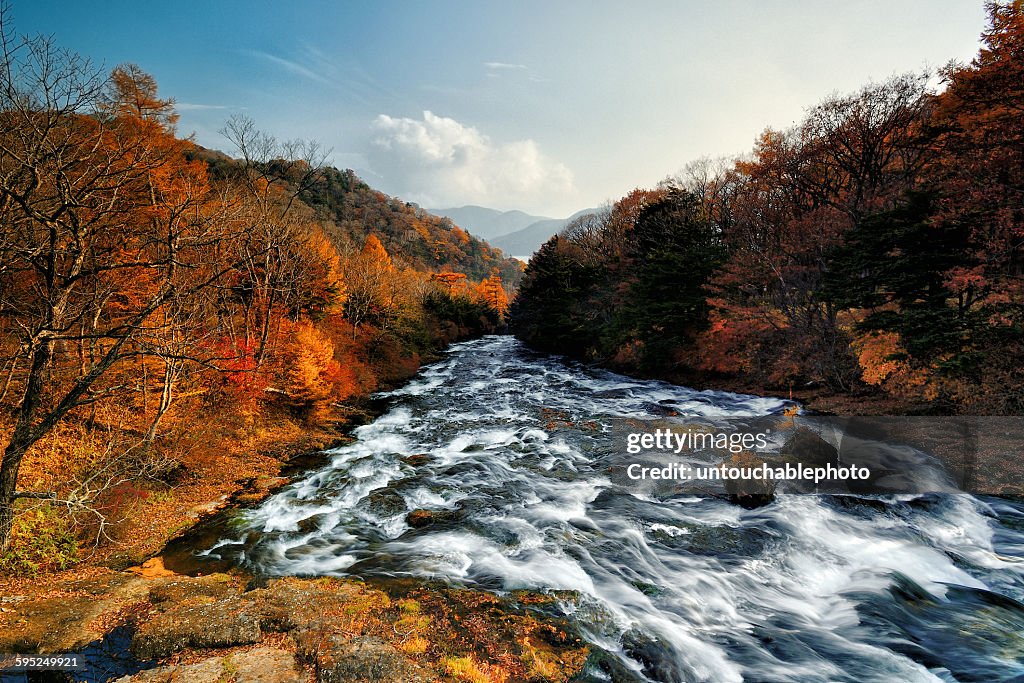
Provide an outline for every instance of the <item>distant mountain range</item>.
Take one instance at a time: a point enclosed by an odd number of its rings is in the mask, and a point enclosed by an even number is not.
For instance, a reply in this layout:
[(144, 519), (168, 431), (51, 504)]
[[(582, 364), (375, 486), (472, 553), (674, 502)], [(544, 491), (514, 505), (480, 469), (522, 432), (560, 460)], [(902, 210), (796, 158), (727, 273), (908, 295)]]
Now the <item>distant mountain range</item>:
[(484, 207), (470, 205), (456, 208), (428, 210), (434, 214), (448, 217), (458, 226), (475, 236), (485, 239), (490, 244), (503, 250), (506, 254), (525, 260), (553, 235), (561, 231), (569, 222), (582, 215), (595, 212), (599, 209), (584, 209), (564, 219), (558, 219), (532, 215), (516, 210), (504, 212)]
[(518, 231), (538, 221), (551, 219), (543, 216), (534, 216), (518, 210), (502, 211), (474, 205), (469, 205), (458, 208), (438, 209), (428, 209), (433, 214), (450, 218), (455, 224), (477, 237), (487, 240)]

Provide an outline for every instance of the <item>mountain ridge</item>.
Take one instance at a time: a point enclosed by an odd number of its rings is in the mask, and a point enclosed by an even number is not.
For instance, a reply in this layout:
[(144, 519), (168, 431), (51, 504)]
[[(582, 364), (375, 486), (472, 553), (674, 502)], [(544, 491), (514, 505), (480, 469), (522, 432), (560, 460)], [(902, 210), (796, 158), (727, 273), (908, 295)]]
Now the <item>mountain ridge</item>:
[(477, 205), (464, 205), (466, 206), (441, 209), (426, 209), (432, 214), (451, 219), (454, 223), (474, 236), (487, 240), (500, 236), (518, 231), (538, 221), (545, 220), (550, 220), (550, 217), (529, 214), (520, 210), (513, 210), (503, 211)]
[[(507, 254), (515, 258), (527, 259), (548, 239), (562, 230), (569, 223), (580, 216), (598, 211), (597, 208), (582, 209), (565, 218), (555, 218), (531, 215), (519, 210), (502, 211), (476, 205), (443, 209), (427, 209), (430, 213), (449, 218), (457, 225), (471, 234), (487, 241), (491, 246), (499, 248)], [(504, 227), (513, 226), (502, 233), (498, 231)]]
[(514, 232), (487, 239), (489, 244), (516, 258), (527, 258), (541, 247), (540, 246), (554, 235), (560, 232), (571, 222), (581, 216), (596, 212), (598, 208), (589, 208), (578, 211), (565, 219), (543, 219)]

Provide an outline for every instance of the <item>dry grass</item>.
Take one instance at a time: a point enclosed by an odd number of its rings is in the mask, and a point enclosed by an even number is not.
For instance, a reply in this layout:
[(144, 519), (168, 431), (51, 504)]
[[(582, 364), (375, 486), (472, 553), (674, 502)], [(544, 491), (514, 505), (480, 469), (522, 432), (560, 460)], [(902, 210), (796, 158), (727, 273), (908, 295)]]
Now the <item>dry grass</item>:
[(443, 671), (457, 680), (472, 683), (505, 683), (508, 679), (508, 674), (499, 667), (477, 661), (472, 655), (462, 657), (447, 657), (442, 659), (440, 663)]

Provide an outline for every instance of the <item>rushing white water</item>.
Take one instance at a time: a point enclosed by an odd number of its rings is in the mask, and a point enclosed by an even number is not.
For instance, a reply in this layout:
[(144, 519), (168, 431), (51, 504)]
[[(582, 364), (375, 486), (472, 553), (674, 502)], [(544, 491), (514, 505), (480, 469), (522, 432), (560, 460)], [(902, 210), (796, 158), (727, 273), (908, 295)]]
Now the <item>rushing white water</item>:
[[(612, 437), (610, 421), (675, 413), (706, 416), (762, 415), (783, 410), (780, 400), (714, 392), (699, 392), (660, 382), (635, 380), (528, 352), (510, 337), (491, 337), (453, 346), (446, 360), (426, 368), (414, 382), (391, 394), (392, 409), (356, 432), (356, 442), (332, 452), (330, 464), (294, 483), (239, 519), (239, 536), (220, 540), (206, 555), (229, 558), (270, 575), (402, 575), (442, 579), (497, 590), (524, 588), (577, 591), (578, 597), (564, 600), (564, 610), (590, 641), (610, 655), (588, 673), (591, 679), (648, 681), (858, 681), (1012, 681), (1024, 673), (1024, 506), (960, 494), (879, 497), (782, 495), (772, 504), (750, 512), (716, 498), (675, 492), (638, 491), (615, 482), (609, 474), (609, 457), (622, 450)], [(432, 525), (411, 529), (405, 516), (417, 508), (435, 512)]]

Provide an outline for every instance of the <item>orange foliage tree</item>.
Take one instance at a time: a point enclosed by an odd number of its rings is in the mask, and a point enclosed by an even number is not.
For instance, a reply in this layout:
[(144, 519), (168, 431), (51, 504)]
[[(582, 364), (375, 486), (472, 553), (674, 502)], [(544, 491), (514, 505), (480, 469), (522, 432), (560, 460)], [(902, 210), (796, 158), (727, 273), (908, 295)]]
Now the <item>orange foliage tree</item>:
[(509, 300), (504, 288), (500, 275), (495, 272), (488, 278), (477, 284), (474, 289), (474, 295), (477, 300), (487, 305), (499, 314), (500, 319), (504, 318), (508, 311), (509, 305)]
[(387, 251), (377, 236), (371, 233), (367, 237), (360, 253), (347, 260), (344, 269), (348, 290), (348, 296), (344, 306), (344, 314), (352, 325), (353, 337), (361, 324), (372, 322), (387, 327), (395, 313), (398, 291), (397, 276), (398, 272)]
[(460, 293), (464, 293), (467, 289), (467, 276), (463, 273), (446, 271), (433, 274), (431, 280), (441, 283), (446, 289), (449, 295), (454, 295)]
[[(46, 39), (15, 39), (3, 28), (5, 64), (0, 70), (0, 184), (0, 222), (5, 226), (0, 248), (0, 318), (5, 348), (12, 352), (8, 388), (14, 386), (19, 398), (14, 428), (0, 464), (0, 549), (6, 549), (13, 518), (18, 471), (26, 452), (70, 412), (103, 399), (120, 389), (108, 381), (115, 366), (140, 353), (136, 343), (155, 323), (158, 310), (188, 306), (231, 268), (216, 258), (211, 247), (224, 239), (224, 225), (201, 164), (188, 162), (170, 128), (173, 118), (145, 79), (134, 79), (131, 68), (118, 69), (113, 80), (103, 78), (74, 55), (57, 49)], [(77, 355), (63, 352), (77, 346)]]
[(284, 367), (285, 393), (289, 402), (309, 417), (318, 417), (328, 402), (345, 400), (358, 389), (352, 369), (335, 359), (335, 345), (310, 322), (300, 321), (293, 326), (284, 354)]

